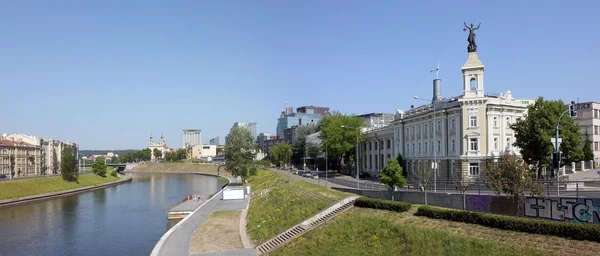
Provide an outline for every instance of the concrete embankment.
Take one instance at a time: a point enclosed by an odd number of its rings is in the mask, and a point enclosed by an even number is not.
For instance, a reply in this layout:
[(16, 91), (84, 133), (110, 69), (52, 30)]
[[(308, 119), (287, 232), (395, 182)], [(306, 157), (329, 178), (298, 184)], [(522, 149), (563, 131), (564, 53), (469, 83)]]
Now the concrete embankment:
[(125, 183), (131, 181), (132, 177), (124, 177), (121, 179), (116, 181), (84, 187), (66, 190), (36, 195), (8, 199), (4, 200), (0, 200), (0, 207), (5, 207), (14, 205), (19, 204), (26, 203), (43, 200), (80, 193), (109, 187), (114, 186)]

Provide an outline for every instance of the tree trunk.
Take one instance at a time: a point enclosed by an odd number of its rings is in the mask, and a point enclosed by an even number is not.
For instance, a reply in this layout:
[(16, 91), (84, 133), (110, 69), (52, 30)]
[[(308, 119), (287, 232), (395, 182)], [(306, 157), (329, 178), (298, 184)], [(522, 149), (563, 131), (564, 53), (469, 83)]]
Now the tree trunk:
[(466, 194), (463, 190), (463, 194), (462, 192), (463, 196), (463, 210), (466, 210)]
[(425, 188), (424, 192), (425, 198), (425, 205), (428, 205), (427, 198), (427, 193)]

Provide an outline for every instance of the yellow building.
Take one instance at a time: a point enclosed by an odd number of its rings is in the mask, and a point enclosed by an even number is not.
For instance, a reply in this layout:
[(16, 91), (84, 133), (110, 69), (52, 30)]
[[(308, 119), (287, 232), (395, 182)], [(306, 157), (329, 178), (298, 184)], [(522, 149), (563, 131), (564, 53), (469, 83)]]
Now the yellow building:
[(39, 175), (40, 171), (40, 149), (38, 146), (24, 142), (21, 140), (16, 140), (13, 138), (8, 139), (4, 138), (0, 138), (0, 174), (3, 174), (7, 176), (18, 177)]

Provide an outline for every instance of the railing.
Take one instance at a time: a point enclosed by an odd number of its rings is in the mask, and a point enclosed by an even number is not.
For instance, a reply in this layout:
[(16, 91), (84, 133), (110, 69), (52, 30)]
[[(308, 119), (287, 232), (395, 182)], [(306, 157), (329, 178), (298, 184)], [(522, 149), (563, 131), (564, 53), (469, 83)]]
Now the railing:
[(169, 211), (173, 208), (187, 201), (192, 200), (198, 201), (200, 200), (205, 201), (206, 199), (198, 194), (193, 194), (195, 195), (187, 195), (180, 199), (175, 203), (171, 204), (166, 207), (166, 211), (168, 212)]

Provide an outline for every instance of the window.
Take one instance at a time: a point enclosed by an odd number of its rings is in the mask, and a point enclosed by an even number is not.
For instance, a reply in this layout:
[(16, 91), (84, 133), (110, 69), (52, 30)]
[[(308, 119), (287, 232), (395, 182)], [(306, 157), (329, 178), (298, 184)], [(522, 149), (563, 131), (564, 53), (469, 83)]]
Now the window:
[(384, 141), (381, 141), (379, 142), (380, 146), (379, 144), (381, 150), (382, 148), (383, 150), (383, 145)]
[(367, 144), (369, 145), (369, 150), (372, 150), (372, 143)]
[(420, 136), (421, 132), (421, 125), (418, 125), (417, 128), (417, 136)]
[(373, 166), (372, 162), (373, 163), (372, 159), (372, 155), (369, 155), (369, 169), (372, 169), (372, 164)]
[(455, 141), (456, 140), (452, 139), (452, 144), (451, 149), (452, 147), (452, 152), (455, 152)]
[(427, 153), (428, 149), (428, 144), (426, 141), (424, 145), (425, 146), (424, 149), (424, 153)]
[(391, 158), (391, 154), (387, 154), (387, 159), (390, 159)]
[(495, 116), (493, 118), (493, 127), (498, 127), (498, 118), (499, 117)]
[(407, 155), (410, 155), (410, 152), (409, 148), (410, 148), (409, 144), (407, 144), (406, 147)]
[(598, 135), (599, 133), (599, 126), (594, 126), (594, 134)]
[(596, 110), (595, 108), (594, 113), (594, 118), (600, 118), (599, 116), (600, 114), (600, 110)]
[(506, 146), (507, 150), (511, 148), (511, 138), (506, 138)]
[(470, 119), (470, 127), (477, 127), (477, 116), (471, 116)]
[(471, 151), (478, 151), (478, 139), (476, 138), (471, 138), (470, 137), (469, 142), (470, 147), (469, 147)]
[(416, 152), (416, 148), (415, 143), (413, 143), (412, 147), (412, 151), (414, 155)]
[(418, 146), (418, 152), (420, 155), (421, 151), (421, 143), (419, 143)]
[(416, 127), (412, 126), (412, 136), (416, 135), (415, 134), (415, 128)]
[(424, 126), (424, 135), (427, 135), (428, 133), (428, 126), (426, 123)]
[(388, 140), (387, 143), (387, 148), (390, 149), (391, 147), (391, 140)]
[(437, 141), (437, 149), (438, 147), (437, 152), (440, 153), (441, 151), (441, 142), (439, 141)]
[(441, 120), (438, 120), (437, 123), (437, 128), (436, 126), (437, 131), (441, 131)]
[(471, 78), (470, 81), (470, 90), (477, 90), (477, 80), (475, 78)]
[(498, 150), (498, 137), (494, 137), (494, 148), (492, 149), (497, 150)]
[(469, 174), (473, 176), (478, 176), (479, 174), (479, 163), (469, 163)]
[(454, 130), (455, 128), (455, 121), (453, 117), (451, 120), (451, 129)]
[(506, 117), (506, 127), (509, 127), (511, 122), (511, 117)]
[(594, 151), (599, 151), (599, 142), (594, 142)]

